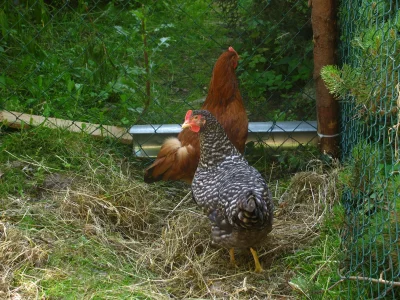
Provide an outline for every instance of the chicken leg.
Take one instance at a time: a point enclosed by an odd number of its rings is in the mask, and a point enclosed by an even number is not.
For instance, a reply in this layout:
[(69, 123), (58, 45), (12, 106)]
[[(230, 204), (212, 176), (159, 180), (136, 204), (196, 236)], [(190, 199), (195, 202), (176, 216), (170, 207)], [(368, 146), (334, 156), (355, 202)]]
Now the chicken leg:
[(229, 251), (230, 257), (230, 261), (231, 265), (236, 267), (237, 266), (236, 264), (234, 252), (234, 248), (230, 248)]
[(260, 264), (257, 253), (253, 248), (250, 248), (250, 250), (253, 256), (255, 264), (255, 272), (257, 273), (261, 273), (263, 270)]

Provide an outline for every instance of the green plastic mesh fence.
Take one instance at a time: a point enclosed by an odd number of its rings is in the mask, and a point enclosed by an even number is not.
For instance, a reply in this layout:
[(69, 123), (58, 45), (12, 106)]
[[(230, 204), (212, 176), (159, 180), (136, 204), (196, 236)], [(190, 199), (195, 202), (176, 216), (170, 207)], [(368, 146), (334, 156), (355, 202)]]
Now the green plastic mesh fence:
[(345, 0), (340, 3), (340, 31), (341, 37), (340, 54), (342, 61), (341, 68), (330, 68), (330, 89), (336, 93), (341, 101), (342, 119), (342, 158), (345, 163), (346, 171), (343, 175), (345, 216), (346, 227), (342, 237), (343, 247), (345, 255), (341, 265), (340, 273), (350, 299), (400, 299), (400, 267), (399, 260), (400, 250), (399, 229), (400, 209), (400, 159), (399, 155), (400, 105), (399, 79), (400, 69), (400, 14), (398, 1)]
[[(206, 96), (213, 66), (220, 54), (230, 46), (234, 47), (241, 57), (237, 72), (250, 121), (269, 121), (274, 125), (281, 121), (304, 121), (315, 120), (315, 98), (312, 77), (312, 34), (309, 8), (306, 1), (291, 0), (287, 1), (191, 0), (171, 1), (72, 1), (17, 0), (2, 2), (0, 10), (0, 109), (8, 113), (8, 118), (17, 123), (22, 119), (30, 123), (22, 113), (27, 113), (49, 118), (53, 117), (72, 121), (66, 125), (78, 129), (84, 126), (88, 132), (99, 131), (118, 138), (125, 137), (128, 129), (134, 124), (181, 124), (187, 109), (200, 107)], [(316, 140), (315, 134), (302, 145), (314, 144)], [(46, 119), (54, 127), (60, 126), (54, 119)], [(120, 126), (125, 130), (116, 130), (107, 126)], [(87, 130), (88, 124), (79, 122), (94, 124)], [(293, 140), (289, 133), (286, 139)]]

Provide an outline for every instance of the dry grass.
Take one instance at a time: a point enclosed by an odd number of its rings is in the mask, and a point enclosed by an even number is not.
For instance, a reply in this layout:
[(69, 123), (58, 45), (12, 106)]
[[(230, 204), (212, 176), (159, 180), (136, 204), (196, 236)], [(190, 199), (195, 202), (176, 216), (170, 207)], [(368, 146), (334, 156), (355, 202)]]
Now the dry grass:
[[(288, 188), (283, 190), (278, 181), (273, 187), (276, 207), (274, 228), (265, 244), (258, 251), (261, 263), (265, 270), (262, 274), (252, 273), (253, 261), (249, 251), (237, 252), (238, 268), (229, 267), (229, 256), (227, 250), (211, 247), (209, 235), (210, 228), (208, 220), (199, 212), (189, 195), (183, 197), (190, 189), (173, 189), (158, 185), (147, 185), (138, 181), (128, 172), (129, 168), (104, 165), (97, 169), (87, 160), (87, 174), (77, 177), (49, 174), (41, 188), (42, 201), (35, 204), (35, 211), (46, 211), (67, 226), (73, 226), (111, 252), (121, 260), (120, 265), (112, 266), (117, 270), (123, 270), (122, 264), (132, 264), (132, 275), (140, 281), (127, 287), (133, 292), (138, 290), (152, 299), (189, 298), (211, 299), (218, 298), (241, 299), (294, 299), (288, 282), (293, 275), (293, 271), (285, 265), (284, 257), (306, 247), (320, 236), (317, 229), (338, 197), (337, 171), (333, 170), (328, 174), (323, 172), (319, 162), (314, 162), (309, 171), (296, 174), (292, 179)], [(63, 238), (54, 233), (50, 242), (45, 243), (30, 239), (28, 235), (6, 222), (0, 222), (0, 293), (9, 297), (25, 289), (33, 289), (27, 282), (13, 280), (13, 273), (23, 265), (42, 269), (41, 276), (48, 276), (54, 269), (46, 268), (46, 261), (54, 246), (62, 242)], [(35, 282), (36, 292), (25, 298), (34, 298), (40, 295), (40, 282), (43, 278), (38, 277), (29, 281)]]
[(38, 294), (38, 290), (35, 282), (30, 280), (23, 282), (17, 287), (13, 287), (14, 272), (22, 266), (26, 267), (31, 266), (39, 268), (43, 266), (46, 262), (48, 257), (48, 248), (43, 242), (32, 240), (21, 231), (9, 223), (0, 221), (0, 299), (22, 299), (33, 295), (36, 297)]
[(323, 220), (339, 197), (337, 189), (337, 170), (332, 170), (330, 174), (324, 173), (320, 161), (314, 161), (309, 171), (296, 174), (283, 194), (279, 195), (279, 183), (277, 184), (275, 194), (277, 202), (277, 207), (274, 228), (264, 246), (259, 251), (261, 263), (266, 271), (260, 275), (252, 273), (253, 263), (251, 255), (243, 250), (239, 255), (239, 266), (236, 270), (229, 266), (229, 258), (227, 250), (214, 248), (210, 245), (209, 232), (210, 228), (208, 220), (194, 209), (189, 207), (174, 212), (173, 216), (167, 219), (157, 239), (144, 246), (143, 254), (139, 259), (140, 263), (139, 268), (151, 269), (157, 275), (157, 279), (147, 279), (140, 284), (141, 288), (146, 290), (148, 295), (157, 299), (166, 299), (170, 297), (182, 298), (202, 298), (206, 299), (219, 298), (241, 299), (246, 298), (259, 299), (284, 297), (285, 299), (293, 297), (288, 282), (293, 275), (291, 270), (286, 267), (283, 260), (285, 256), (305, 247), (314, 241), (319, 236), (318, 229)]

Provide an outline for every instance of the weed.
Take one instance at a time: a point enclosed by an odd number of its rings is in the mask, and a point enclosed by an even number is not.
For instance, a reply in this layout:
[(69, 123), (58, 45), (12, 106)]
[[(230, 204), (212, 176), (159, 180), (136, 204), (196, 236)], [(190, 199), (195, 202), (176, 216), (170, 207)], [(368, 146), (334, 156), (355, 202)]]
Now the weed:
[[(320, 224), (329, 215), (338, 197), (336, 172), (324, 173), (321, 163), (310, 164), (308, 171), (298, 174), (289, 182), (279, 182), (272, 186), (277, 208), (274, 229), (265, 245), (258, 252), (265, 271), (262, 275), (252, 274), (252, 257), (245, 250), (237, 253), (238, 269), (228, 268), (229, 254), (223, 249), (212, 248), (209, 236), (209, 222), (191, 201), (188, 186), (164, 184), (147, 185), (142, 182), (140, 163), (124, 159), (129, 147), (114, 145), (77, 134), (37, 127), (30, 130), (24, 130), (3, 136), (0, 163), (2, 185), (0, 222), (5, 234), (0, 235), (8, 248), (0, 248), (13, 256), (2, 256), (2, 266), (5, 271), (1, 291), (3, 297), (41, 298), (133, 298), (144, 299), (229, 297), (233, 299), (280, 296), (293, 297), (291, 288), (286, 282), (306, 274), (300, 258), (297, 262), (289, 258), (313, 245), (323, 229)], [(21, 193), (14, 190), (13, 176), (19, 176)], [(315, 262), (315, 276), (323, 272), (317, 271), (323, 264)], [(318, 289), (326, 284), (320, 277)], [(327, 250), (324, 260), (332, 254)]]

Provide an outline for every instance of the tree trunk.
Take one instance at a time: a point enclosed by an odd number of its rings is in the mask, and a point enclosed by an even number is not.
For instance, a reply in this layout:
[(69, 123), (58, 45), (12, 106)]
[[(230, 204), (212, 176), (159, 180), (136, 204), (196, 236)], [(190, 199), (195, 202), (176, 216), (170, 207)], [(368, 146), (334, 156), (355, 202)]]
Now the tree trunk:
[(312, 9), (312, 13), (311, 17), (312, 21), (314, 49), (314, 76), (316, 91), (316, 97), (318, 132), (320, 151), (323, 153), (328, 154), (334, 157), (338, 157), (339, 147), (339, 104), (329, 92), (324, 83), (321, 77), (320, 73), (322, 66), (335, 64), (336, 38), (337, 40), (336, 25), (336, 0), (311, 0)]

